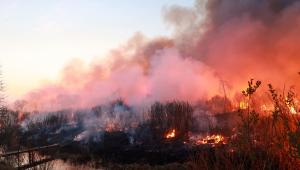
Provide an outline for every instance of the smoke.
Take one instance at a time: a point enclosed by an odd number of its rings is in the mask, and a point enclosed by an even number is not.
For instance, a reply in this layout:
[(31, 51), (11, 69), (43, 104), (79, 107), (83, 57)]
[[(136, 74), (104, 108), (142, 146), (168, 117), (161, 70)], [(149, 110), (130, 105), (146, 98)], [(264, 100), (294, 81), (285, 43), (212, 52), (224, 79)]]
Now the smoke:
[(204, 1), (198, 0), (193, 7), (170, 6), (163, 9), (163, 17), (169, 27), (173, 28), (173, 36), (149, 39), (138, 33), (123, 46), (112, 50), (105, 60), (96, 60), (88, 65), (79, 60), (75, 60), (67, 64), (63, 70), (59, 82), (42, 87), (27, 94), (24, 98), (27, 102), (26, 109), (31, 110), (54, 110), (66, 108), (79, 108), (90, 107), (120, 98), (124, 99), (129, 105), (146, 105), (158, 101), (164, 101), (177, 99), (192, 102), (210, 98), (215, 95), (223, 95), (221, 82), (225, 82), (227, 92), (229, 97), (240, 91), (248, 79), (253, 78), (279, 86), (296, 84), (299, 80), (297, 76), (300, 66), (300, 17), (300, 3), (296, 0), (240, 0), (236, 1), (226, 0), (212, 0)]
[(58, 85), (51, 85), (42, 88), (30, 93), (27, 97), (29, 97), (31, 102), (26, 105), (33, 104), (29, 107), (39, 110), (45, 110), (69, 108), (79, 108), (90, 107), (101, 104), (121, 98), (131, 105), (145, 105), (150, 104), (156, 101), (166, 101), (176, 99), (191, 101), (196, 101), (201, 99), (201, 97), (212, 97), (219, 88), (219, 81), (211, 70), (199, 61), (196, 61), (190, 58), (183, 58), (175, 48), (167, 48), (157, 51), (147, 62), (147, 66), (131, 61), (123, 61), (126, 63), (118, 63), (118, 66), (112, 65), (109, 69), (98, 66), (94, 66), (88, 70), (84, 71), (80, 69), (76, 70), (77, 65), (70, 65), (64, 71), (63, 81)]
[(293, 85), (298, 81), (297, 74), (300, 64), (299, 59), (300, 49), (298, 46), (300, 39), (299, 28), (300, 18), (299, 1), (293, 0), (288, 1), (282, 0), (242, 0), (238, 1), (220, 0), (211, 0), (206, 3), (204, 8), (205, 14), (205, 19), (203, 19), (203, 2), (199, 0), (194, 7), (188, 10), (177, 6), (168, 8), (165, 16), (165, 20), (174, 27), (174, 35), (176, 36), (175, 43), (183, 56), (190, 56), (194, 59), (200, 60), (222, 77), (222, 79), (228, 81), (236, 90), (240, 90), (248, 79), (253, 78), (259, 79), (266, 83), (272, 83), (282, 87), (284, 83)]

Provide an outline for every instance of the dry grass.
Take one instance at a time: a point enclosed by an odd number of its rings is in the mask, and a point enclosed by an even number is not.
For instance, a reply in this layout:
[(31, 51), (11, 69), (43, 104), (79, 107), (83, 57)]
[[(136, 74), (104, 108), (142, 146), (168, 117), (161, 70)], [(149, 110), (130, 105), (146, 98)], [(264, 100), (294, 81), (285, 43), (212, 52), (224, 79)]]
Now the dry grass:
[(188, 132), (190, 129), (192, 119), (193, 107), (186, 102), (182, 102), (174, 101), (172, 102), (168, 102), (164, 104), (160, 103), (156, 103), (151, 106), (150, 112), (150, 116), (151, 120), (150, 125), (152, 131), (153, 137), (155, 141), (162, 141), (166, 134), (174, 129), (176, 135), (176, 139), (183, 140), (189, 139), (188, 138)]
[(242, 92), (248, 104), (247, 108), (239, 110), (240, 119), (240, 123), (236, 130), (236, 132), (230, 141), (228, 146), (220, 148), (216, 148), (206, 151), (202, 151), (192, 158), (193, 169), (265, 169), (299, 169), (300, 147), (300, 121), (299, 112), (295, 100), (295, 94), (291, 89), (286, 93), (280, 94), (269, 84), (269, 93), (274, 107), (269, 114), (263, 114), (255, 110), (254, 101), (253, 96), (261, 85), (260, 81), (255, 82), (251, 79), (248, 83), (248, 88)]

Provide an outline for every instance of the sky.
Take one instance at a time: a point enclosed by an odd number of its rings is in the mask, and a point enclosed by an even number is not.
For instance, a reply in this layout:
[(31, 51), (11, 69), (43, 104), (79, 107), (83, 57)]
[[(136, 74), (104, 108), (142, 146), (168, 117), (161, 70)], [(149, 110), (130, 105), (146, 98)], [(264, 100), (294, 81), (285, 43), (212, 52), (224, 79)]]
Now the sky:
[(6, 94), (9, 100), (13, 100), (25, 94), (32, 89), (36, 88), (44, 83), (54, 81), (65, 64), (75, 58), (78, 58), (85, 62), (89, 62), (96, 57), (105, 57), (105, 54), (111, 49), (120, 46), (136, 32), (140, 32), (148, 37), (163, 36), (170, 35), (171, 31), (164, 22), (162, 18), (162, 9), (167, 6), (174, 5), (192, 6), (195, 0), (50, 0), (0, 0), (0, 62), (2, 72), (6, 86)]

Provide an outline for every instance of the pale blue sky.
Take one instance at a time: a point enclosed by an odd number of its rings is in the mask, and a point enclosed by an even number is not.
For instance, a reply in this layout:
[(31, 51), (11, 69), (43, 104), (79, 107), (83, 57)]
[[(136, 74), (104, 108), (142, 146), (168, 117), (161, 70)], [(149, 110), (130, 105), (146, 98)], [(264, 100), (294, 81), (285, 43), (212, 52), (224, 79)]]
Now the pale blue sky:
[(65, 63), (75, 57), (82, 59), (88, 62), (96, 56), (103, 56), (110, 49), (118, 46), (124, 42), (136, 32), (141, 32), (148, 37), (154, 37), (160, 35), (169, 35), (170, 31), (164, 23), (161, 17), (162, 7), (175, 4), (186, 6), (192, 6), (195, 0), (0, 0), (0, 61), (3, 68), (4, 75), (7, 86), (7, 92), (10, 97), (14, 98), (24, 94), (28, 90), (36, 87), (45, 80), (53, 80), (57, 75)]

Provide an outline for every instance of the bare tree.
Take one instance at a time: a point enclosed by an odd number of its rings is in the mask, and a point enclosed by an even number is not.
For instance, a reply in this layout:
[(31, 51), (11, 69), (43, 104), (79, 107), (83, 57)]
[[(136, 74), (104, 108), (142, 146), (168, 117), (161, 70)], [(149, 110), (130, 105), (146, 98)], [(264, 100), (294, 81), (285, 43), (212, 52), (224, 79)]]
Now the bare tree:
[(1, 68), (0, 66), (0, 140), (0, 148), (5, 151), (6, 150), (12, 146), (16, 145), (16, 138), (18, 130), (18, 128), (16, 120), (17, 114), (12, 112), (13, 111), (9, 111), (6, 105), (5, 98), (6, 100), (5, 91), (5, 85)]
[(2, 70), (0, 66), (0, 132), (1, 134), (4, 133), (5, 128), (7, 127), (9, 123), (9, 119), (8, 110), (6, 106), (5, 99), (5, 88), (4, 84)]

